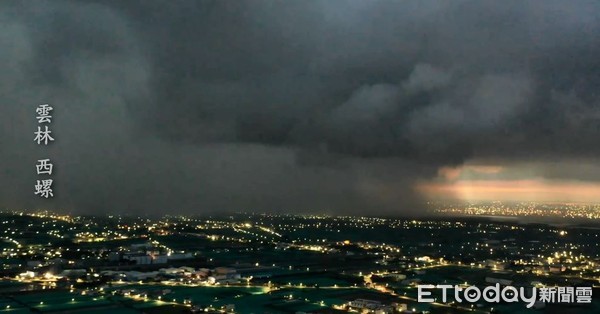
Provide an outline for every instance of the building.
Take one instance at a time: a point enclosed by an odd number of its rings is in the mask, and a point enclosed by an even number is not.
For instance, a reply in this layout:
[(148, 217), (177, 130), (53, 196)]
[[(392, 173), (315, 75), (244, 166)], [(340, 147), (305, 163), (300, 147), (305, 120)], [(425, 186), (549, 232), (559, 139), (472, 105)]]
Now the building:
[(172, 253), (168, 255), (168, 260), (176, 260), (191, 259), (193, 258), (193, 254), (191, 253)]
[(139, 265), (162, 264), (166, 264), (168, 261), (168, 255), (150, 255), (146, 253), (127, 253), (123, 255), (123, 260), (127, 260), (135, 262), (135, 264)]
[(128, 260), (133, 262), (138, 265), (148, 265), (152, 263), (152, 259), (151, 256), (144, 253), (128, 253), (123, 256), (123, 260)]
[(356, 300), (349, 302), (348, 305), (351, 309), (357, 309), (363, 311), (367, 311), (367, 313), (375, 313), (380, 314), (389, 313), (393, 313), (394, 310), (392, 306), (383, 304), (379, 301), (363, 299), (356, 299)]

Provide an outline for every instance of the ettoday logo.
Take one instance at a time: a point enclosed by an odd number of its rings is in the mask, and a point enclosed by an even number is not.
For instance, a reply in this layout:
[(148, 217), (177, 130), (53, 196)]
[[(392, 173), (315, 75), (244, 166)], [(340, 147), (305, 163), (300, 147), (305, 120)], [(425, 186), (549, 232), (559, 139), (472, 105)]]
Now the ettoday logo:
[(436, 301), (432, 296), (431, 289), (440, 289), (442, 294), (442, 302), (446, 303), (448, 299), (448, 290), (454, 290), (454, 300), (459, 303), (465, 302), (476, 303), (482, 300), (489, 303), (497, 303), (504, 302), (508, 303), (517, 302), (525, 302), (527, 308), (533, 307), (536, 302), (553, 303), (591, 303), (592, 287), (568, 287), (530, 288), (507, 286), (501, 288), (500, 284), (495, 284), (497, 285), (484, 287), (483, 290), (476, 286), (469, 286), (467, 287), (455, 285), (418, 285), (418, 302), (427, 302), (431, 303)]

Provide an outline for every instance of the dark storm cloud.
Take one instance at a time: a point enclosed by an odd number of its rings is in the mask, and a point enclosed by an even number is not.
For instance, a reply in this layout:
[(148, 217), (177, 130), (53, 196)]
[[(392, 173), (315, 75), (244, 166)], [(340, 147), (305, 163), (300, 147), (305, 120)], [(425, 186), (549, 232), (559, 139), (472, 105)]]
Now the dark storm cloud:
[[(414, 180), (434, 175), (438, 166), (459, 164), (470, 158), (588, 158), (598, 152), (600, 63), (600, 4), (593, 1), (204, 1), (72, 1), (2, 2), (0, 14), (0, 60), (4, 67), (0, 77), (2, 163), (5, 169), (0, 180), (2, 205), (13, 208), (46, 206), (76, 211), (195, 212), (228, 209), (358, 212), (369, 208), (381, 213), (404, 213), (417, 206), (418, 198), (410, 189)], [(47, 202), (34, 202), (35, 160), (50, 155), (57, 164), (57, 198)], [(32, 141), (35, 128), (34, 107), (46, 101), (56, 107), (54, 127), (57, 141), (49, 147), (37, 147)]]

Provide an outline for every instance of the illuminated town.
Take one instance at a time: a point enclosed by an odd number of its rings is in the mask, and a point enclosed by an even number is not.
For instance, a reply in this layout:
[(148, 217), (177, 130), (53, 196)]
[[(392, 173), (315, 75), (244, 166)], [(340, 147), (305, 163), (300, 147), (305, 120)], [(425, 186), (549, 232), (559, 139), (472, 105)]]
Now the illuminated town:
[(448, 215), (471, 216), (519, 217), (521, 219), (529, 217), (538, 219), (543, 218), (551, 218), (555, 220), (564, 218), (568, 219), (593, 220), (600, 219), (600, 204), (574, 203), (550, 203), (528, 202), (509, 203), (505, 202), (487, 202), (485, 203), (480, 203), (451, 205), (442, 203), (433, 203), (434, 212)]
[(513, 313), (517, 311), (534, 311), (539, 308), (578, 310), (588, 314), (600, 307), (595, 301), (589, 304), (539, 304), (529, 310), (521, 303), (458, 303), (453, 301), (425, 303), (417, 303), (417, 284), (487, 285), (496, 283), (521, 287), (566, 286), (598, 286), (600, 278), (599, 229), (578, 226), (560, 227), (470, 218), (403, 219), (298, 215), (240, 214), (209, 217), (164, 216), (160, 218), (113, 216), (72, 216), (47, 213), (3, 212), (2, 217), (2, 275), (0, 303), (4, 312), (58, 312), (179, 313), (201, 312), (218, 313), (471, 313)]

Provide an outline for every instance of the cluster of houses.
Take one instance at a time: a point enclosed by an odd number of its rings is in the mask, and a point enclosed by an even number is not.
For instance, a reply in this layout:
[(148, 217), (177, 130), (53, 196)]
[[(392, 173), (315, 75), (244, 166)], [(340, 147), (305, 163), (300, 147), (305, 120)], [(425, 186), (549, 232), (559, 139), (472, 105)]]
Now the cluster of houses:
[(362, 313), (377, 314), (381, 314), (402, 313), (407, 311), (407, 304), (399, 303), (395, 303), (387, 304), (380, 301), (364, 299), (355, 299), (357, 300), (350, 301), (347, 305), (347, 309), (356, 310)]
[(189, 252), (173, 252), (156, 249), (149, 243), (142, 244), (132, 244), (127, 251), (116, 251), (108, 253), (108, 261), (113, 262), (118, 262), (127, 261), (136, 265), (144, 265), (165, 264), (173, 261), (190, 259), (194, 258), (193, 254)]
[(183, 266), (175, 268), (162, 268), (158, 270), (145, 272), (139, 271), (116, 271), (110, 270), (100, 271), (99, 274), (102, 277), (106, 277), (120, 281), (169, 281), (175, 283), (200, 284), (218, 284), (237, 283), (242, 280), (241, 276), (234, 268), (222, 267), (218, 267), (214, 269), (202, 268), (196, 269), (192, 267)]

